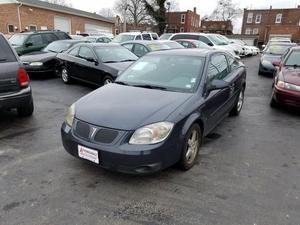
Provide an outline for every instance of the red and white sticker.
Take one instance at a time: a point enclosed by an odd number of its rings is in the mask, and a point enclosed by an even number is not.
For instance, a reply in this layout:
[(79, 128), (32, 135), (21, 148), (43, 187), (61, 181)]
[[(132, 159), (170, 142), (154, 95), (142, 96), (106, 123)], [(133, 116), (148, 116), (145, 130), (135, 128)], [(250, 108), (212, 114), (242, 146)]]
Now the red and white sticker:
[(97, 164), (99, 164), (99, 162), (98, 151), (78, 145), (78, 153), (79, 157), (84, 159), (88, 160)]

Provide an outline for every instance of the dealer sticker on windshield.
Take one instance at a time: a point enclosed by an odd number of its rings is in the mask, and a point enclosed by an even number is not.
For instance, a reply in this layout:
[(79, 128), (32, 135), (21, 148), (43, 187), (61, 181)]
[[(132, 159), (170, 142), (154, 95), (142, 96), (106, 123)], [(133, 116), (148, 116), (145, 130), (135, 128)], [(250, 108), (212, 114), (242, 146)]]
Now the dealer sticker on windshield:
[(99, 162), (98, 151), (78, 145), (78, 155), (79, 157), (93, 162), (97, 164), (99, 164)]

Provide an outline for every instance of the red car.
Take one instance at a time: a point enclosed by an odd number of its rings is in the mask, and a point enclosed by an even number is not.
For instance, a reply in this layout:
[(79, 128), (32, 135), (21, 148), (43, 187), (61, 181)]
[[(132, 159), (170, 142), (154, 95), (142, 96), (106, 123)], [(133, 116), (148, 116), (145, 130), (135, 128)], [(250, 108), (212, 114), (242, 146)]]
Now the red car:
[(273, 89), (271, 101), (270, 103), (273, 108), (280, 105), (286, 105), (300, 108), (300, 46), (291, 48), (282, 58), (282, 61), (277, 61), (273, 62), (274, 66), (278, 67), (276, 75), (274, 79)]

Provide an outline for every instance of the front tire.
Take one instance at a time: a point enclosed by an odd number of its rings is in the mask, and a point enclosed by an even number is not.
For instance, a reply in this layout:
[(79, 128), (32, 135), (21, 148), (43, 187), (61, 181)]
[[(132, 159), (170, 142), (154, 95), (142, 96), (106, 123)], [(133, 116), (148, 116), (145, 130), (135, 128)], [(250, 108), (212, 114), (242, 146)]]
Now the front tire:
[(114, 79), (109, 75), (106, 75), (103, 79), (103, 85), (104, 85), (108, 84), (113, 83)]
[(193, 124), (190, 128), (185, 137), (184, 142), (183, 148), (181, 156), (179, 163), (180, 168), (185, 171), (191, 169), (194, 165), (199, 152), (202, 141), (202, 134), (200, 126), (197, 124)]
[(34, 111), (34, 106), (32, 98), (30, 102), (27, 106), (25, 106), (17, 108), (18, 115), (21, 117), (28, 117), (32, 115)]
[(66, 84), (70, 84), (72, 81), (71, 77), (70, 76), (69, 72), (66, 66), (62, 66), (60, 72), (61, 70), (61, 77), (62, 81)]
[(229, 115), (232, 116), (238, 116), (240, 113), (242, 109), (244, 102), (244, 93), (245, 89), (243, 88), (240, 92), (237, 100), (235, 105), (231, 111), (230, 111)]

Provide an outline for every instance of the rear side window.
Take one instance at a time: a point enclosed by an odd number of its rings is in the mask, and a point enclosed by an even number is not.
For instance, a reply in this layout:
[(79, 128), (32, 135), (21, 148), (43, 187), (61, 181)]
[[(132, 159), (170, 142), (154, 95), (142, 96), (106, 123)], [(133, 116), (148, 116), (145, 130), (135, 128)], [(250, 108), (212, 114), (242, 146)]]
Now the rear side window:
[(78, 57), (78, 52), (80, 47), (77, 47), (75, 48), (71, 50), (70, 50), (68, 54), (76, 57), (77, 55)]
[(55, 33), (58, 37), (60, 40), (69, 39), (71, 38), (65, 33), (63, 32), (58, 32), (56, 33)]
[(142, 36), (141, 35), (137, 35), (139, 36), (136, 36), (135, 40), (142, 40)]
[(152, 40), (150, 34), (142, 34), (143, 40)]
[(44, 42), (42, 38), (42, 35), (40, 34), (36, 34), (38, 35), (33, 35), (28, 38), (27, 43), (31, 43), (34, 45), (32, 46), (37, 46), (45, 44), (44, 43)]
[(86, 47), (81, 47), (79, 53), (79, 57), (86, 59), (90, 59), (92, 58), (94, 59), (95, 57), (92, 50), (90, 48)]
[(2, 63), (11, 62), (15, 62), (16, 60), (16, 58), (11, 48), (4, 37), (0, 35), (0, 64)]
[(152, 35), (153, 40), (158, 40), (158, 35), (154, 33)]
[(51, 42), (55, 41), (59, 39), (53, 34), (49, 33), (50, 34), (44, 34), (44, 38), (46, 39), (47, 43), (53, 43)]

